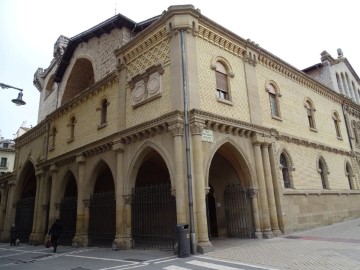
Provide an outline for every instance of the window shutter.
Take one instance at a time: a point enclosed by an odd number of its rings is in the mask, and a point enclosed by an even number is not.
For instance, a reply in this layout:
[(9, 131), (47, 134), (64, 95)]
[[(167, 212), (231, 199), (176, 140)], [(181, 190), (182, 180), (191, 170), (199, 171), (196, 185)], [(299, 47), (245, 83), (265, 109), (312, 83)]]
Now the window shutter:
[(217, 89), (220, 90), (225, 91), (223, 92), (228, 92), (227, 81), (227, 75), (220, 72), (216, 71), (216, 79)]

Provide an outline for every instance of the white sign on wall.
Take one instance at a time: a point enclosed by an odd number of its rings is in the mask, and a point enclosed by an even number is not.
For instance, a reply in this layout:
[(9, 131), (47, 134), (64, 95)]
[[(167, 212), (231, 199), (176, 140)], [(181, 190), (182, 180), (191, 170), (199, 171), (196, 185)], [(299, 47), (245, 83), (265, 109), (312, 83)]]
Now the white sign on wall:
[(213, 132), (212, 130), (208, 130), (204, 129), (202, 132), (202, 141), (209, 142), (211, 142), (212, 144), (213, 140)]

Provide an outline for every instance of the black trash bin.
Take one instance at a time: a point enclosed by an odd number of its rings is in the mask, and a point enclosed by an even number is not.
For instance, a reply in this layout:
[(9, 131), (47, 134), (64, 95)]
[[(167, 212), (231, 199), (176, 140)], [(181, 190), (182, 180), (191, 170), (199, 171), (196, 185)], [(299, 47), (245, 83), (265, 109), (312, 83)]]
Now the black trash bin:
[(190, 256), (190, 238), (189, 225), (187, 224), (177, 224), (176, 227), (176, 238), (178, 245), (178, 257), (182, 258)]

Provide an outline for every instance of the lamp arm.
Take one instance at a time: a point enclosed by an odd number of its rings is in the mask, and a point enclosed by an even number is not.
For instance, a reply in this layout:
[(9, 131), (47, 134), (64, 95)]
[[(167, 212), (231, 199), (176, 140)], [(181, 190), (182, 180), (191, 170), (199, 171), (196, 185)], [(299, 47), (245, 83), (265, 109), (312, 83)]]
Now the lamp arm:
[(0, 87), (4, 89), (12, 88), (20, 91), (23, 91), (23, 89), (18, 88), (2, 83), (0, 83)]

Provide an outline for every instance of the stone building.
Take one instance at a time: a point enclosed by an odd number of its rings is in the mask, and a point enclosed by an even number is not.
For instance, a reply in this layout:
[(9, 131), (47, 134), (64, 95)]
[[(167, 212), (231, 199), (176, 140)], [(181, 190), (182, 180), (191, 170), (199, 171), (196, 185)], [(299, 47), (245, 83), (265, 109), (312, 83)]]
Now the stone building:
[[(159, 16), (137, 23), (119, 14), (72, 38), (60, 37), (54, 46), (54, 57), (48, 68), (36, 70), (34, 83), (40, 92), (39, 123), (16, 141), (16, 165), (12, 177), (2, 181), (2, 195), (1, 206), (4, 212), (1, 222), (1, 240), (8, 240), (10, 224), (15, 221), (19, 224), (22, 240), (35, 244), (43, 242), (48, 226), (59, 217), (64, 224), (63, 244), (72, 244), (77, 246), (98, 245), (109, 245), (122, 249), (141, 246), (173, 247), (175, 224), (189, 224), (192, 243), (201, 252), (210, 249), (212, 237), (270, 238), (292, 231), (301, 230), (353, 218), (360, 217), (360, 188), (357, 151), (358, 141), (359, 106), (354, 99), (350, 99), (338, 92), (330, 82), (322, 82), (295, 68), (251, 41), (243, 39), (209, 19), (191, 5), (170, 7)], [(359, 83), (355, 72), (351, 75)]]

